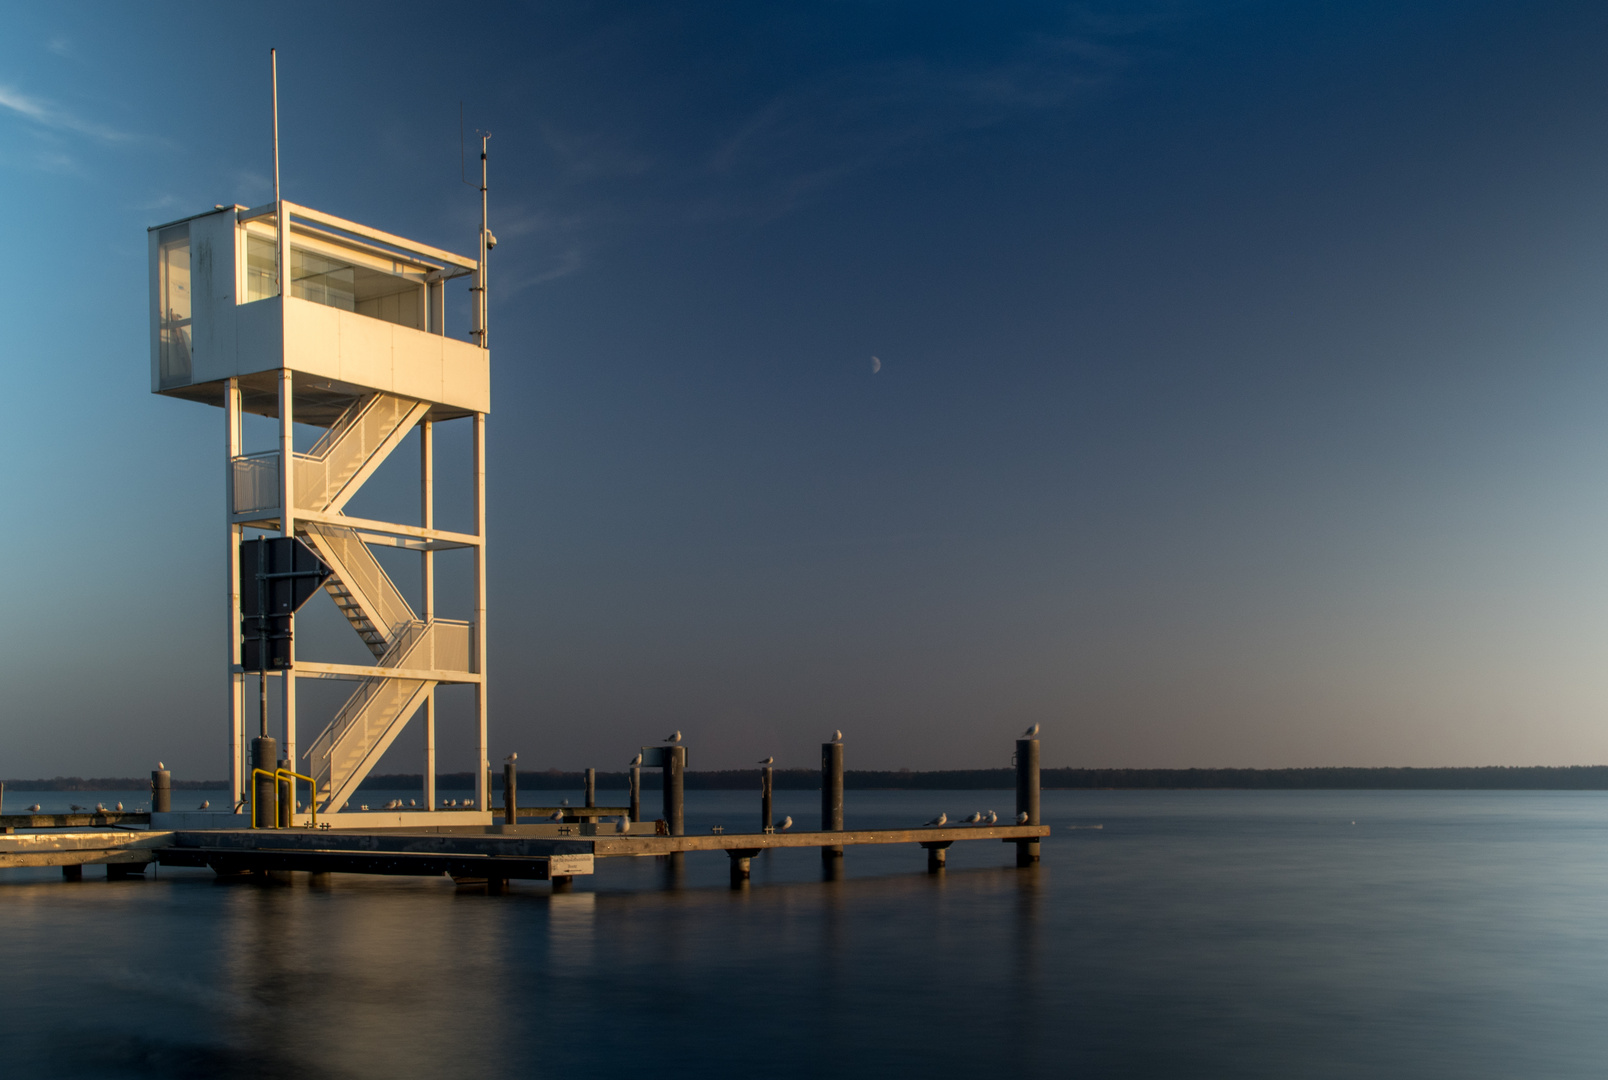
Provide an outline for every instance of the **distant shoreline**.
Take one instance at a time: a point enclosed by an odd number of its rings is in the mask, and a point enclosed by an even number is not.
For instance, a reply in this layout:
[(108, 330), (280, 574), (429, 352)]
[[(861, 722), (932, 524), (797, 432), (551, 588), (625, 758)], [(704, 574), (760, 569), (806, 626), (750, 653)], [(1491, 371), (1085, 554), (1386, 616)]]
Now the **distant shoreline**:
[[(1608, 790), (1608, 765), (1547, 767), (1381, 768), (1331, 767), (1280, 769), (1102, 769), (1044, 768), (1040, 784), (1049, 790)], [(844, 786), (857, 790), (997, 790), (1014, 788), (1014, 769), (1003, 768), (976, 770), (847, 770)], [(78, 791), (143, 790), (150, 784), (147, 777), (95, 778), (57, 777), (52, 779), (4, 780), (7, 791)], [(758, 769), (686, 772), (687, 790), (746, 790), (758, 787)], [(579, 790), (583, 784), (582, 772), (554, 770), (519, 773), (519, 785), (528, 790)], [(812, 769), (776, 769), (774, 786), (780, 790), (817, 790), (821, 784), (819, 772)], [(422, 774), (371, 775), (360, 786), (365, 789), (396, 790), (422, 789)], [(473, 789), (473, 773), (439, 774), (437, 789), (451, 791)], [(227, 790), (227, 781), (172, 779), (175, 790)], [(598, 772), (599, 790), (625, 790), (629, 781), (625, 771)], [(646, 769), (641, 776), (646, 791), (660, 788), (659, 771)], [(493, 790), (501, 790), (501, 772), (493, 777)]]

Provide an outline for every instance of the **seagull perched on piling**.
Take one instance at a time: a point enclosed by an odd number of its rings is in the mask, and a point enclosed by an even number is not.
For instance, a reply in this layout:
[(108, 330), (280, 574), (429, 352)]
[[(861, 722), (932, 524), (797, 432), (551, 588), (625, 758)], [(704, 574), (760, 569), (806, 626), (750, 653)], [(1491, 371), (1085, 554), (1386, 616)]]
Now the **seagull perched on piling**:
[(1017, 825), (1025, 825), (1028, 823), (1029, 815), (1025, 810), (1018, 813), (1016, 820)]
[(762, 759), (757, 763), (767, 766), (773, 765), (774, 761), (774, 756), (768, 756), (764, 759)]
[(630, 766), (641, 766), (643, 754), (639, 751), (629, 763)]
[(775, 821), (774, 826), (775, 831), (785, 831), (791, 828), (793, 824), (793, 819), (789, 816), (785, 816)]
[(946, 824), (948, 820), (946, 812), (941, 812), (936, 818), (932, 819), (925, 823), (925, 827), (940, 827)]
[(505, 757), (505, 762), (511, 763), (516, 761), (518, 756), (517, 752), (512, 752)]
[(1040, 728), (1040, 724), (1036, 723), (1024, 731), (1022, 738), (1034, 738), (1039, 734)]
[(664, 741), (671, 744), (679, 744), (682, 740), (682, 732), (679, 730), (675, 730), (671, 735), (666, 737)]
[(835, 743), (841, 743), (843, 740), (843, 732), (839, 729), (835, 729), (831, 741)]
[(983, 820), (983, 815), (981, 811), (974, 811), (971, 815), (964, 819), (963, 823), (971, 825), (975, 825), (980, 824)]
[(208, 810), (210, 807), (210, 800), (204, 800), (198, 807), (199, 810)]

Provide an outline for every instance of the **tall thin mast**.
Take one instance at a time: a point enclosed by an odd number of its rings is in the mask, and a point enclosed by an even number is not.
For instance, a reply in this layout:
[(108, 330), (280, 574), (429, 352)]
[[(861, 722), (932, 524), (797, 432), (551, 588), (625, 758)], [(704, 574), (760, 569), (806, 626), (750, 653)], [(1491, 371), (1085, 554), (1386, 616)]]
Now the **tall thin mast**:
[[(273, 196), (276, 213), (281, 199), (277, 80), (277, 62), (276, 49), (270, 48), (272, 79), (273, 171)], [(282, 295), (283, 291), (281, 279), (280, 250), (283, 244), (275, 243), (275, 283)]]

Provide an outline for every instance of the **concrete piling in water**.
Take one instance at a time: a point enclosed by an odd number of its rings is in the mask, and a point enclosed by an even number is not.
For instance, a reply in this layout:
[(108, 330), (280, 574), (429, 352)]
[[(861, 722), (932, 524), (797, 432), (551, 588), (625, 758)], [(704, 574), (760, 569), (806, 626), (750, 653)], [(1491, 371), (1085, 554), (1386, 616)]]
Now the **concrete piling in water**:
[(504, 824), (509, 826), (517, 824), (518, 797), (517, 786), (517, 767), (512, 761), (504, 764)]
[[(1017, 739), (1016, 764), (1016, 806), (1018, 817), (1024, 812), (1028, 815), (1025, 824), (1037, 826), (1040, 822), (1040, 744), (1037, 738)], [(1040, 862), (1040, 840), (1018, 840), (1016, 865), (1023, 868)]]
[(596, 768), (586, 768), (584, 775), (584, 786), (585, 808), (596, 808)]
[(641, 767), (633, 764), (629, 771), (629, 820), (634, 824), (641, 820)]
[(687, 747), (678, 745), (665, 748), (663, 796), (664, 816), (671, 836), (685, 836), (684, 817), (684, 775)]
[[(823, 831), (842, 831), (844, 827), (844, 747), (841, 742), (835, 741), (822, 744), (822, 822), (821, 827)], [(842, 858), (844, 850), (841, 845), (824, 846), (820, 849), (823, 860)]]
[(157, 769), (151, 771), (151, 811), (165, 813), (171, 811), (171, 774), (169, 770), (163, 769)]
[(932, 843), (921, 845), (927, 850), (927, 868), (929, 873), (938, 873), (945, 870), (948, 842)]
[(774, 767), (766, 766), (761, 769), (761, 832), (773, 826), (773, 799)]
[[(275, 828), (275, 799), (276, 783), (271, 774), (277, 763), (277, 741), (269, 736), (258, 736), (251, 741), (250, 760), (253, 771), (251, 790), (254, 794), (254, 814), (252, 822), (252, 828)], [(254, 771), (266, 770), (268, 775)]]
[(65, 881), (76, 882), (82, 881), (82, 873), (83, 869), (82, 864), (71, 864), (61, 866), (62, 876)]
[(733, 889), (741, 889), (747, 884), (751, 876), (751, 859), (759, 853), (759, 849), (730, 849), (727, 853), (730, 858), (730, 883)]

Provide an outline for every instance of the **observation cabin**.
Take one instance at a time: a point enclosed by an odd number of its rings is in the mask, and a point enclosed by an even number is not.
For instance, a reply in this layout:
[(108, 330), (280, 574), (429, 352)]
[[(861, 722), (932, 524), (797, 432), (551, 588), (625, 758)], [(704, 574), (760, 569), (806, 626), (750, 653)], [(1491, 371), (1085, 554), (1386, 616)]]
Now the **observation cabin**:
[[(256, 208), (224, 207), (149, 229), (151, 389), (155, 393), (222, 408), (227, 502), (222, 517), (229, 552), (227, 647), (218, 649), (228, 688), (228, 743), (236, 808), (247, 799), (252, 767), (287, 768), (315, 779), (320, 822), (339, 822), (342, 807), (412, 718), (422, 713), (426, 818), (435, 816), (435, 692), (438, 684), (472, 683), (478, 720), (476, 818), (487, 815), (485, 484), (485, 419), (490, 409), (490, 361), (486, 323), (487, 253), (496, 242), (482, 220), (476, 256), (466, 257), (282, 200)], [(241, 546), (247, 531), (300, 539), (332, 572), (322, 586), (373, 655), (372, 665), (335, 664), (297, 655), (291, 632), (274, 659), (243, 668), (242, 589)], [(420, 431), (421, 523), (396, 523), (349, 517), (345, 505), (414, 428)], [(435, 616), (434, 553), (457, 547), (474, 549), (474, 619), (456, 622)], [(432, 425), (450, 420), (473, 424), (473, 475), (437, 479)], [(277, 762), (247, 762), (247, 724), (258, 728), (256, 670), (282, 681), (276, 720), (259, 733), (277, 739)], [(348, 680), (355, 691), (333, 717), (297, 716), (296, 682), (306, 678)], [(438, 482), (473, 487), (474, 532), (436, 530), (433, 499)], [(373, 553), (379, 545), (418, 551), (423, 610), (415, 611)], [(447, 334), (447, 281), (470, 277), (471, 313), (466, 340)], [(278, 449), (247, 455), (242, 450), (242, 416), (248, 412), (278, 420)], [(310, 451), (296, 453), (292, 436), (295, 422), (326, 429)], [(299, 727), (318, 734), (299, 741)], [(472, 824), (460, 811), (453, 823)]]

